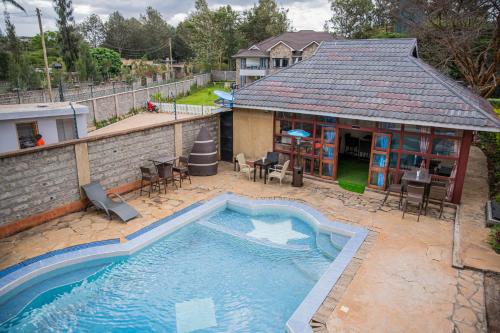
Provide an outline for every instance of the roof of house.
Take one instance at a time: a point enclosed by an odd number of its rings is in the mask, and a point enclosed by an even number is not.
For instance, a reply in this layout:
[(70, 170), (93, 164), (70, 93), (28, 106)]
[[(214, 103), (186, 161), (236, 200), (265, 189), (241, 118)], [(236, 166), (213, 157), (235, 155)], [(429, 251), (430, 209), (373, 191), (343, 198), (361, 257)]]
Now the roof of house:
[(475, 130), (500, 131), (500, 122), (489, 102), (427, 64), (415, 57), (417, 44), (415, 39), (379, 39), (377, 40), (342, 40), (323, 42), (314, 55), (309, 58), (257, 81), (237, 91), (235, 95), (235, 107), (325, 115), (356, 119)]
[(295, 32), (286, 32), (276, 36), (271, 37), (265, 40), (251, 46), (247, 49), (240, 49), (237, 54), (232, 57), (268, 57), (271, 48), (276, 45), (282, 43), (290, 47), (294, 51), (300, 51), (311, 43), (315, 42), (319, 44), (323, 41), (334, 40), (333, 36), (326, 32), (318, 32), (311, 30), (302, 30)]
[[(4, 105), (0, 105), (0, 120), (8, 120), (23, 119), (36, 118), (60, 116), (69, 116), (73, 115), (73, 110), (71, 107), (69, 102), (57, 102), (55, 103), (42, 103), (24, 104)], [(87, 114), (89, 111), (87, 106), (80, 104), (72, 103), (75, 110), (75, 114)]]

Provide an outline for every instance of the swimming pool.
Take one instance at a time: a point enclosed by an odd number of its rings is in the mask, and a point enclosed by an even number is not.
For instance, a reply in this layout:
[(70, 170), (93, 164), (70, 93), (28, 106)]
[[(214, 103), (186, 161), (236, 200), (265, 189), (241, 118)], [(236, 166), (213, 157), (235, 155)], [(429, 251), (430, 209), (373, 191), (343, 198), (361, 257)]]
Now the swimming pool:
[(192, 209), (164, 223), (131, 235), (127, 243), (103, 245), (66, 253), (38, 261), (39, 266), (30, 271), (28, 265), (0, 279), (0, 311), (1, 331), (25, 332), (50, 330), (57, 331), (81, 331), (104, 332), (113, 328), (120, 331), (215, 332), (285, 332), (285, 327), (291, 332), (311, 331), (308, 322), (366, 235), (366, 230), (329, 221), (309, 207), (295, 202), (268, 200), (255, 201), (230, 194), (225, 194)]

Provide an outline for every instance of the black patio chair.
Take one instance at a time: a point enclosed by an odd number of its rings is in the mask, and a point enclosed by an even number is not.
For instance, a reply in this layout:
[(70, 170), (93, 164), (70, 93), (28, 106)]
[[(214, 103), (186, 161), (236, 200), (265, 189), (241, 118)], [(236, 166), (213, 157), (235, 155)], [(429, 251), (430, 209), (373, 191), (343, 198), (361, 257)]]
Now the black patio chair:
[[(116, 214), (122, 221), (126, 222), (138, 216), (139, 214), (136, 209), (129, 205), (120, 195), (115, 193), (107, 194), (104, 189), (99, 182), (93, 182), (89, 184), (81, 186), (87, 197), (90, 201), (97, 209), (104, 210), (110, 221), (112, 218), (112, 213)], [(120, 202), (115, 201), (110, 198), (112, 196), (116, 196), (120, 201)]]
[(174, 167), (173, 166), (173, 171), (178, 173), (179, 175), (179, 183), (181, 188), (182, 186), (182, 180), (187, 178), (188, 179), (190, 184), (191, 184), (191, 179), (190, 177), (188, 165), (189, 165), (188, 158), (183, 156), (178, 157), (178, 161)]

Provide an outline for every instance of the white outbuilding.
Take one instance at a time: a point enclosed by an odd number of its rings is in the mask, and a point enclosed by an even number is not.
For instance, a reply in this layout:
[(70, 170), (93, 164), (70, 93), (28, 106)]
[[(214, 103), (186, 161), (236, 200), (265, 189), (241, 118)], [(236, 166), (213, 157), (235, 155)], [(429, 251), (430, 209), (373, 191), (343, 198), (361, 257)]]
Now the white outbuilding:
[(53, 103), (20, 104), (10, 105), (0, 105), (0, 153), (12, 151), (31, 147), (35, 146), (35, 136), (38, 134), (42, 135), (45, 144), (51, 144), (83, 137), (87, 137), (87, 116), (89, 112), (88, 107), (83, 105), (66, 102)]

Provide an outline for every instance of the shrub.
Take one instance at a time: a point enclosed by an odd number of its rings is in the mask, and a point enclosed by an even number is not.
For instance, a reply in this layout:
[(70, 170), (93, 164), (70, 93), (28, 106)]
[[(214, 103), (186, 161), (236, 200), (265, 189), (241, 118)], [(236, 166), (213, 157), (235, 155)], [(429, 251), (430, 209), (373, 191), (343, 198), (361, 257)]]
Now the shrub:
[(492, 227), (490, 233), (489, 242), (491, 246), (495, 252), (500, 254), (500, 225), (495, 225), (497, 226)]
[(365, 185), (354, 183), (352, 183), (348, 181), (343, 180), (339, 180), (339, 182), (338, 182), (340, 187), (346, 190), (357, 193), (364, 193), (365, 187)]

